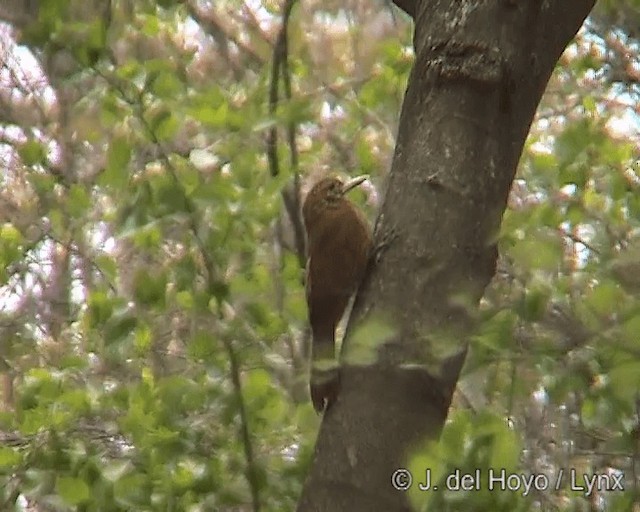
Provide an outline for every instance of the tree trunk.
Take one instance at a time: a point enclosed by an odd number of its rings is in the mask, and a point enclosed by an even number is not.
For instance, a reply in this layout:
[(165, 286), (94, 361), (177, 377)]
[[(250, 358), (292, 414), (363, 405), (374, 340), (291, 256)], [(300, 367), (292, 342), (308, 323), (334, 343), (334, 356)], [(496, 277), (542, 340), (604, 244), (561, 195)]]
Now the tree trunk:
[[(491, 2), (448, 0), (403, 1), (395, 2), (415, 19), (414, 45), (416, 57), (402, 109), (397, 144), (384, 203), (376, 227), (377, 255), (356, 300), (343, 352), (342, 389), (337, 402), (325, 416), (317, 441), (315, 458), (298, 506), (298, 511), (409, 511), (410, 505), (405, 494), (391, 487), (392, 471), (405, 465), (415, 446), (439, 437), (464, 359), (466, 342), (477, 304), (494, 273), (497, 254), (496, 242), (501, 220), (522, 148), (537, 106), (557, 60), (594, 5), (594, 0), (498, 0)], [(384, 322), (389, 333), (375, 351), (375, 363), (364, 365), (350, 357), (356, 344), (381, 341), (351, 337), (353, 325), (373, 320)]]

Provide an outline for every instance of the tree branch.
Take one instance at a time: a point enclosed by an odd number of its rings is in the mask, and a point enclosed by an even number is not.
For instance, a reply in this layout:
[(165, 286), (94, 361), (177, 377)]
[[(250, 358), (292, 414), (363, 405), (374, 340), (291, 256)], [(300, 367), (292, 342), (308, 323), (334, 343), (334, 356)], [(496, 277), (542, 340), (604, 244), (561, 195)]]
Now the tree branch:
[[(283, 20), (273, 51), (271, 75), (269, 93), (269, 113), (274, 122), (267, 135), (267, 154), (271, 176), (276, 177), (280, 172), (280, 165), (277, 151), (278, 147), (278, 127), (275, 119), (279, 102), (279, 81), (282, 73), (285, 96), (287, 100), (291, 100), (292, 96), (290, 74), (288, 63), (288, 24), (296, 0), (286, 0), (283, 10)], [(295, 137), (296, 125), (292, 120), (287, 123), (287, 136), (290, 154), (290, 165), (293, 172), (293, 186), (289, 189), (285, 187), (282, 192), (283, 201), (294, 230), (294, 242), (299, 263), (303, 268), (306, 264), (305, 233), (300, 210), (300, 180), (298, 170), (298, 151)]]

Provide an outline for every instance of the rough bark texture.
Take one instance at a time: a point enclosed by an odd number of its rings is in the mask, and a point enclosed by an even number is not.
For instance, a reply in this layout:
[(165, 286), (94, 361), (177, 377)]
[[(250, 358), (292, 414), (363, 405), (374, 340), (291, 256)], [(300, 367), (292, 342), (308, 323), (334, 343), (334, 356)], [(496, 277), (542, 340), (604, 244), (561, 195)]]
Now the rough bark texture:
[[(335, 406), (326, 414), (317, 441), (315, 459), (298, 506), (298, 511), (410, 511), (406, 495), (393, 489), (390, 478), (394, 469), (405, 466), (413, 447), (440, 434), (464, 358), (466, 334), (471, 325), (472, 311), (493, 275), (497, 256), (495, 241), (521, 151), (534, 113), (557, 59), (593, 7), (594, 0), (498, 0), (490, 2), (459, 0), (402, 1), (400, 7), (415, 17), (415, 61), (402, 111), (396, 150), (385, 199), (376, 227), (377, 259), (360, 290), (349, 326), (380, 317), (390, 322), (395, 334), (380, 350), (376, 364), (368, 366), (342, 366), (342, 391)], [(436, 359), (431, 342), (449, 338), (452, 357)]]

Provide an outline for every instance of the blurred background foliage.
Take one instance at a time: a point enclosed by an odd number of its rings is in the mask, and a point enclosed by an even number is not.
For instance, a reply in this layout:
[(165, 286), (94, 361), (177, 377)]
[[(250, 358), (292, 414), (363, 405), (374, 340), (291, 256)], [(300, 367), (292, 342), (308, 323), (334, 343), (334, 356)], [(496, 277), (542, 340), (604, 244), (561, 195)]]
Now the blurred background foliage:
[[(292, 1), (6, 0), (0, 10), (0, 252), (0, 510), (167, 511), (293, 510), (308, 467), (319, 422), (306, 397), (308, 337), (299, 228), (299, 195), (323, 172), (370, 173), (371, 181), (357, 199), (374, 221), (392, 156), (399, 112), (413, 58), (410, 20), (387, 2)], [(561, 468), (576, 467), (587, 474), (625, 472), (626, 492), (585, 495), (566, 486), (549, 493), (438, 494), (437, 510), (630, 510), (637, 497), (640, 397), (640, 116), (639, 0), (602, 0), (557, 65), (531, 130), (499, 235), (499, 269), (481, 304), (479, 325), (449, 423), (439, 447), (413, 460), (417, 467), (496, 467), (555, 476)]]

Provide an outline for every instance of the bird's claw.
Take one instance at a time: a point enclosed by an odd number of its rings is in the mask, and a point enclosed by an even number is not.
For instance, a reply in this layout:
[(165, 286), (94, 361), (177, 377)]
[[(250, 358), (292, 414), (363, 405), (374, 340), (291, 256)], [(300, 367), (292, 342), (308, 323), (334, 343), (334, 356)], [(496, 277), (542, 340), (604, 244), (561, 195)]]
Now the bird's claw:
[(331, 407), (336, 400), (340, 389), (340, 376), (337, 368), (330, 370), (313, 370), (310, 382), (310, 390), (311, 400), (314, 408), (318, 414), (325, 412)]

